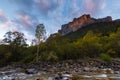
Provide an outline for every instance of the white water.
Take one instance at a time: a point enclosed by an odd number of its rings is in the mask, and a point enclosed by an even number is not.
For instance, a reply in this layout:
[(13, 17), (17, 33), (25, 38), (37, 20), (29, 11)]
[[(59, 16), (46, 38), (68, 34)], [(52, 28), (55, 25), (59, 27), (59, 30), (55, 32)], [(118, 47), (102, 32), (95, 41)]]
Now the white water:
[[(0, 71), (0, 80), (10, 80), (14, 79), (19, 80), (32, 80), (41, 79), (42, 76), (42, 80), (52, 80), (53, 78), (52, 77), (54, 76), (49, 76), (52, 74), (48, 74), (44, 72), (39, 72), (35, 74), (26, 74), (22, 72), (18, 72), (15, 70), (12, 70), (8, 71)], [(95, 79), (100, 78), (108, 78), (120, 80), (120, 74), (108, 74), (110, 75), (104, 74), (88, 74), (90, 75), (84, 74), (86, 75), (82, 75), (80, 76), (88, 79), (97, 78)], [(69, 77), (70, 76), (72, 75), (65, 74), (65, 76)], [(44, 77), (43, 75), (44, 73)]]

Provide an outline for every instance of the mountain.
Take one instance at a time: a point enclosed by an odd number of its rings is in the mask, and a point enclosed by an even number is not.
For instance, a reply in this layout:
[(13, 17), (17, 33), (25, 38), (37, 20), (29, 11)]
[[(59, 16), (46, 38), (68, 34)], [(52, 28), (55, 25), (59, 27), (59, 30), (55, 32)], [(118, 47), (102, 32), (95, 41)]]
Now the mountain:
[(114, 20), (113, 21), (111, 16), (108, 16), (104, 18), (94, 19), (96, 18), (90, 18), (92, 17), (88, 14), (85, 14), (83, 15), (82, 16), (78, 18), (74, 18), (72, 22), (70, 22), (67, 24), (62, 25), (61, 30), (58, 31), (58, 33), (67, 38), (72, 39), (70, 40), (75, 40), (79, 38), (84, 36), (88, 31), (91, 31), (99, 36), (107, 36), (112, 32), (118, 31), (117, 30), (119, 26), (120, 28), (120, 19)]
[(74, 18), (72, 22), (70, 22), (67, 24), (62, 25), (61, 30), (58, 31), (58, 33), (60, 33), (62, 35), (66, 35), (72, 32), (78, 31), (77, 30), (82, 28), (93, 23), (107, 22), (111, 22), (112, 20), (111, 16), (108, 16), (104, 18), (98, 19), (92, 18), (89, 14), (86, 14), (82, 15), (82, 16), (78, 18)]

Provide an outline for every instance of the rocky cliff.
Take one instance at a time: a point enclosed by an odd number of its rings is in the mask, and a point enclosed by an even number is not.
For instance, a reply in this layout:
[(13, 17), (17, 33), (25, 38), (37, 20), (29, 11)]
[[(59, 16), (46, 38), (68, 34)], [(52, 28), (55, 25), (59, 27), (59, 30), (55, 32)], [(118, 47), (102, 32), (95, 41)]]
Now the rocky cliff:
[(86, 14), (82, 15), (82, 16), (78, 18), (74, 18), (72, 22), (70, 22), (67, 24), (62, 25), (61, 30), (58, 31), (58, 33), (62, 34), (60, 35), (65, 35), (71, 32), (77, 31), (79, 29), (86, 26), (87, 25), (94, 23), (104, 22), (108, 22), (112, 21), (112, 20), (111, 16), (108, 16), (104, 18), (97, 19), (93, 18), (88, 14)]

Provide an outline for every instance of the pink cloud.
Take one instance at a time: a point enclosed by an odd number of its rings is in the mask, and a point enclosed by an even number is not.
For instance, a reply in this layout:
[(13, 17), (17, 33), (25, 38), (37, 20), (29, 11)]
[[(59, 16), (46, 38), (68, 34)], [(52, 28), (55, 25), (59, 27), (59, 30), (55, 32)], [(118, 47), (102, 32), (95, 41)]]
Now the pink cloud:
[(90, 15), (95, 15), (101, 12), (102, 10), (103, 8), (104, 10), (105, 4), (105, 0), (83, 0), (84, 5), (83, 8), (84, 12), (87, 13), (92, 14)]
[(31, 18), (29, 18), (31, 17), (25, 14), (19, 14), (18, 17), (21, 24), (23, 24), (23, 26), (25, 26), (29, 27), (33, 26), (33, 22)]
[(2, 28), (3, 29), (5, 30), (3, 31), (7, 31), (5, 32), (12, 30), (18, 30), (17, 26), (16, 28), (17, 24), (18, 23), (16, 23), (12, 20), (8, 18), (2, 9), (0, 9), (0, 29), (1, 27), (0, 32)]
[(85, 9), (89, 12), (92, 12), (94, 8), (96, 5), (93, 0), (84, 0), (85, 5)]
[(5, 28), (3, 29), (8, 29), (12, 23), (11, 20), (9, 20), (1, 8), (0, 10), (0, 27)]
[(0, 9), (0, 21), (3, 22), (7, 22), (8, 19), (7, 18), (5, 15), (5, 12), (4, 14), (3, 10)]
[(38, 11), (42, 13), (44, 15), (45, 15), (52, 11), (56, 10), (56, 8), (58, 8), (61, 1), (62, 0), (34, 0), (35, 4), (38, 9)]

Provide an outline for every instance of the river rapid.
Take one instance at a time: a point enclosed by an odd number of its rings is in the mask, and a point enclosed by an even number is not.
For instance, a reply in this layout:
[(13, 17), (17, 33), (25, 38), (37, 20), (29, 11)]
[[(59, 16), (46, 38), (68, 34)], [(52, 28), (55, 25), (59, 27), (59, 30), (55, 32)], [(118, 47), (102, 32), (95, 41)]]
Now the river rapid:
[[(40, 71), (36, 73), (32, 74), (26, 74), (22, 69), (18, 68), (14, 69), (7, 70), (9, 69), (3, 70), (1, 70), (0, 73), (0, 80), (54, 80), (54, 78), (57, 73), (49, 73), (48, 71), (48, 73), (45, 71)], [(62, 74), (64, 77), (64, 79), (60, 79), (63, 80), (67, 80), (67, 79), (72, 80), (72, 77), (76, 76), (80, 78), (80, 80), (100, 80), (98, 79), (103, 80), (120, 80), (120, 74), (108, 73), (110, 74), (101, 71), (101, 73), (89, 72), (88, 72), (78, 73), (80, 72), (71, 74), (67, 73), (64, 73)], [(65, 78), (66, 77), (66, 79)]]
[(120, 80), (120, 61), (113, 61), (108, 63), (100, 60), (92, 60), (94, 59), (90, 60), (84, 61), (86, 60), (80, 61), (82, 60), (74, 61), (66, 61), (54, 63), (40, 63), (42, 62), (37, 63), (27, 64), (28, 65), (17, 63), (19, 64), (9, 65), (5, 67), (0, 68), (0, 80), (55, 80), (56, 75), (59, 73), (61, 73), (62, 77), (62, 79), (56, 79), (59, 80)]

